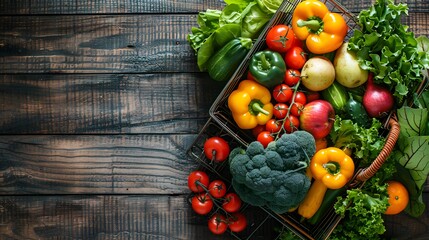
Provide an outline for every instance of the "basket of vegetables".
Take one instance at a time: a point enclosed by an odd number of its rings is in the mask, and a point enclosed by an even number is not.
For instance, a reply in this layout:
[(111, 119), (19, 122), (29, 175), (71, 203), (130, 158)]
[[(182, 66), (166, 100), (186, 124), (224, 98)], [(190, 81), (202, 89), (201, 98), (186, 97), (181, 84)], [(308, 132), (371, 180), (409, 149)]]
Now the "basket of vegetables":
[[(284, 1), (253, 42), (240, 35), (229, 41), (208, 59), (206, 69), (214, 80), (224, 81), (226, 85), (210, 109), (211, 119), (233, 143), (225, 165), (232, 188), (246, 204), (264, 209), (296, 235), (304, 239), (325, 239), (332, 235), (353, 239), (377, 237), (385, 231), (383, 224), (383, 214), (395, 214), (404, 210), (414, 216), (422, 213), (421, 190), (429, 171), (421, 156), (425, 156), (428, 142), (427, 133), (429, 95), (426, 90), (429, 63), (427, 49), (427, 38), (414, 36), (401, 22), (401, 16), (407, 13), (406, 4), (395, 4), (390, 0), (378, 0), (368, 10), (364, 10), (356, 17), (333, 0)], [(404, 189), (400, 198), (392, 194), (394, 186)], [(216, 70), (223, 69), (223, 78), (217, 78)]]

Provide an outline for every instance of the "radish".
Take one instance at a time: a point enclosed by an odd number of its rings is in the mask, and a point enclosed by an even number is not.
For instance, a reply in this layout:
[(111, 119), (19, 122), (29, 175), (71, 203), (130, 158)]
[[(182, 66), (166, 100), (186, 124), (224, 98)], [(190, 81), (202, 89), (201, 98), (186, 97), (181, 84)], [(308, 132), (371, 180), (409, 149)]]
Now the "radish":
[(394, 98), (392, 93), (382, 86), (378, 85), (373, 82), (373, 76), (371, 72), (368, 77), (366, 88), (362, 103), (369, 116), (372, 117), (379, 118), (389, 113), (393, 109), (394, 103)]

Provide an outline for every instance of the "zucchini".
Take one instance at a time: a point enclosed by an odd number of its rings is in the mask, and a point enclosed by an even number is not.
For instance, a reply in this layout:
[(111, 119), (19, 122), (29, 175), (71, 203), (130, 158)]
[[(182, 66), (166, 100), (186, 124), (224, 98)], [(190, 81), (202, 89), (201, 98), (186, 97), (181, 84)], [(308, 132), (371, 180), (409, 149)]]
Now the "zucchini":
[(321, 205), (317, 211), (311, 218), (307, 220), (310, 224), (314, 225), (318, 223), (325, 215), (329, 209), (331, 209), (334, 205), (337, 199), (337, 197), (345, 193), (346, 191), (346, 187), (343, 187), (339, 189), (328, 189), (326, 192), (322, 202)]
[(360, 126), (365, 127), (369, 127), (371, 123), (370, 118), (367, 113), (362, 103), (359, 102), (355, 100), (352, 94), (349, 94), (349, 99), (344, 107), (344, 112), (345, 116), (347, 119), (351, 119), (354, 123), (356, 123)]
[(334, 109), (336, 113), (338, 113), (342, 112), (347, 102), (347, 93), (345, 87), (336, 81), (334, 81), (329, 87), (321, 92), (322, 97), (329, 102), (330, 102)]
[(251, 38), (236, 38), (231, 40), (210, 58), (207, 64), (207, 70), (210, 77), (216, 81), (222, 82), (229, 80), (237, 69), (241, 62), (243, 61), (253, 44)]

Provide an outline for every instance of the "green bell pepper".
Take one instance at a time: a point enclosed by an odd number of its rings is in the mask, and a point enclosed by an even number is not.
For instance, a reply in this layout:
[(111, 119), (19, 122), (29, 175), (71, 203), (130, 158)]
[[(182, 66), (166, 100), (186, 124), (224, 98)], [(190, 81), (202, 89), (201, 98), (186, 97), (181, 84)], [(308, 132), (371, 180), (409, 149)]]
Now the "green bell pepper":
[(268, 50), (264, 50), (256, 53), (253, 55), (249, 66), (249, 70), (251, 74), (257, 82), (266, 87), (271, 88), (283, 82), (286, 71), (286, 65), (284, 60), (282, 56), (277, 52), (272, 51)]

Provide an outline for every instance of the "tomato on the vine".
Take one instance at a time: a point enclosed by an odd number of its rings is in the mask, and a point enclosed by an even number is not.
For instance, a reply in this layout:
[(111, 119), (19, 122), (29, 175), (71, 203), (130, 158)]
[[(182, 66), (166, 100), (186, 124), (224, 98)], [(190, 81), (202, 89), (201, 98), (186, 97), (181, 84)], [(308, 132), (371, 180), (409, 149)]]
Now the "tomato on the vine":
[(227, 189), (226, 185), (223, 181), (218, 179), (219, 180), (215, 180), (210, 183), (208, 189), (209, 189), (209, 193), (215, 198), (219, 198), (223, 197), (226, 193)]
[(287, 133), (291, 133), (298, 130), (300, 124), (299, 120), (296, 116), (292, 115), (291, 115), (286, 119), (285, 119), (284, 123), (284, 127)]
[(205, 141), (204, 146), (204, 151), (205, 155), (208, 159), (221, 162), (227, 159), (229, 155), (230, 151), (230, 149), (229, 145), (227, 141), (220, 137), (214, 136), (216, 137), (211, 137)]
[(304, 107), (305, 106), (301, 103), (297, 102), (295, 102), (291, 107), (290, 113), (295, 116), (298, 117), (300, 116), (302, 111)]
[(196, 193), (205, 191), (206, 190), (202, 187), (203, 185), (206, 189), (208, 187), (210, 180), (209, 182), (209, 177), (205, 172), (198, 170), (191, 172), (188, 176), (188, 187), (192, 192), (196, 192)]
[(287, 69), (286, 72), (284, 79), (284, 83), (289, 86), (294, 86), (299, 82), (301, 75), (300, 71), (295, 69)]
[(275, 101), (279, 103), (284, 103), (290, 101), (293, 95), (293, 91), (288, 85), (284, 84), (280, 84), (276, 86), (275, 86), (272, 92), (272, 95)]
[(263, 148), (267, 147), (270, 142), (274, 141), (274, 138), (272, 134), (268, 131), (264, 131), (262, 132), (258, 135), (257, 140), (258, 141), (265, 147)]
[(285, 61), (286, 65), (288, 68), (297, 69), (301, 69), (304, 65), (307, 60), (307, 53), (300, 47), (296, 47), (296, 46), (291, 48), (286, 52), (285, 57)]
[(266, 38), (266, 43), (269, 49), (280, 53), (284, 53), (291, 48), (292, 45), (294, 40), (294, 35), (295, 35), (291, 27), (288, 26), (283, 24), (279, 24), (272, 27), (268, 32)]
[(208, 214), (212, 209), (214, 205), (212, 200), (211, 199), (207, 194), (208, 193), (198, 193), (198, 194), (192, 197), (191, 204), (192, 208), (197, 214), (204, 215)]
[(219, 213), (215, 213), (209, 220), (208, 223), (208, 227), (211, 232), (215, 234), (222, 234), (226, 231), (228, 227), (226, 217), (223, 215)]
[(225, 195), (223, 205), (222, 203), (222, 208), (226, 211), (230, 213), (236, 212), (241, 208), (242, 202), (241, 198), (235, 193), (234, 192), (230, 192)]
[(246, 216), (242, 213), (240, 212), (235, 212), (237, 213), (232, 213), (230, 217), (228, 219), (228, 225), (231, 231), (234, 232), (240, 232), (244, 230), (247, 226), (247, 220)]
[(268, 120), (265, 126), (265, 129), (270, 132), (272, 133), (276, 133), (280, 131), (281, 129), (281, 122), (279, 120), (275, 119), (272, 119)]
[(274, 105), (273, 111), (273, 115), (278, 119), (284, 119), (282, 118), (286, 117), (288, 110), (288, 105), (284, 103), (278, 103)]
[(304, 106), (307, 102), (307, 98), (304, 92), (297, 91), (295, 97), (294, 102), (303, 104)]

